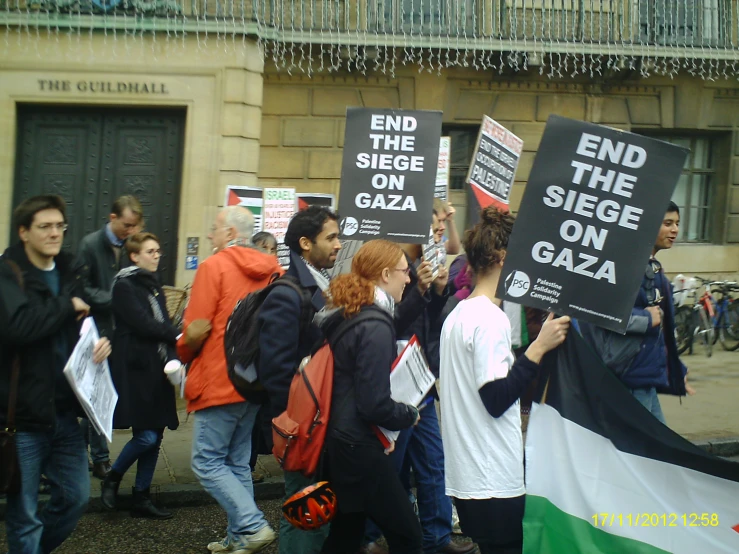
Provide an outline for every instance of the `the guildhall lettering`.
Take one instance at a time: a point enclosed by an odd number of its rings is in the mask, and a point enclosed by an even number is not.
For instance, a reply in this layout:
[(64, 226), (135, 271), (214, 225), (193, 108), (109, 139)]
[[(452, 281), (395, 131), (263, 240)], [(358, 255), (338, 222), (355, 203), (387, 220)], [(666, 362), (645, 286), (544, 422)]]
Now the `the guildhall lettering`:
[(166, 83), (121, 81), (95, 81), (81, 80), (74, 83), (68, 80), (39, 79), (38, 82), (40, 91), (45, 92), (70, 92), (73, 90), (83, 93), (106, 94), (123, 94), (168, 95), (169, 93)]

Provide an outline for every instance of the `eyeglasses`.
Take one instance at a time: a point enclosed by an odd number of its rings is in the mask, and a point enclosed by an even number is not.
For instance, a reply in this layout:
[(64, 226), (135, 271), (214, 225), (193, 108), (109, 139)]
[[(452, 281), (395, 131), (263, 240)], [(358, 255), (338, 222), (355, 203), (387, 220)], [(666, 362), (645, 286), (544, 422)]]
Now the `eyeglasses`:
[(155, 255), (161, 255), (162, 253), (161, 249), (150, 249), (143, 252), (143, 253), (150, 256)]
[(394, 271), (398, 271), (403, 272), (406, 276), (410, 274), (411, 267), (409, 266), (405, 267), (407, 268), (395, 268), (391, 269)]
[(36, 226), (41, 232), (46, 233), (50, 233), (54, 228), (58, 231), (63, 233), (68, 230), (68, 224), (64, 223), (43, 223), (45, 224), (40, 224)]

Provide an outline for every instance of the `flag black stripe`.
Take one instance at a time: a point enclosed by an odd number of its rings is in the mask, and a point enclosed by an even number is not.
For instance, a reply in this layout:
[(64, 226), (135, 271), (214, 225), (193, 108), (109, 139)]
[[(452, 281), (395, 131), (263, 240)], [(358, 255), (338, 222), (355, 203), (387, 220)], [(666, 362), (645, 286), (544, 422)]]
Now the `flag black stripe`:
[(574, 330), (562, 346), (555, 352), (549, 354), (543, 362), (545, 375), (550, 376), (545, 402), (556, 410), (565, 418), (610, 440), (619, 451), (672, 464), (739, 483), (739, 464), (719, 458), (703, 450), (660, 423), (630, 392), (611, 371), (606, 368), (598, 357)]

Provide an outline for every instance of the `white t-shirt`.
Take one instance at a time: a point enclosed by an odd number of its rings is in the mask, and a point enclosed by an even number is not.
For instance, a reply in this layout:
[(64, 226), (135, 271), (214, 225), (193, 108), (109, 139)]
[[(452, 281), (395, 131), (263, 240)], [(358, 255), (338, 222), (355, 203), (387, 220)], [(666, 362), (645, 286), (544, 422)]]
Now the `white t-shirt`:
[(502, 416), (496, 419), (488, 413), (479, 395), (479, 389), (489, 382), (506, 377), (514, 361), (511, 346), (511, 328), (505, 313), (488, 298), (481, 296), (461, 301), (446, 319), (441, 336), (440, 390), (443, 442), (445, 461), (446, 495), (462, 499), (509, 498), (525, 494), (523, 460), (523, 448), (519, 402), (514, 403)]

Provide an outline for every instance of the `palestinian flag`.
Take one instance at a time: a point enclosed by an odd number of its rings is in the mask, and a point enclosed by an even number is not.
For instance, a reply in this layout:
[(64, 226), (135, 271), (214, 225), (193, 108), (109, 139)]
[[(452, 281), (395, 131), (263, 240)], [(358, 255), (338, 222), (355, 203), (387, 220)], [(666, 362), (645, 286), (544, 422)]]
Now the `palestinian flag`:
[(571, 332), (564, 344), (545, 361), (551, 375), (545, 404), (534, 407), (528, 428), (526, 446), (526, 465), (527, 493), (524, 523), (524, 554), (595, 554), (600, 553), (649, 554), (665, 552), (691, 554), (739, 553), (739, 465), (710, 455), (663, 425), (641, 405), (606, 367), (577, 333)]

